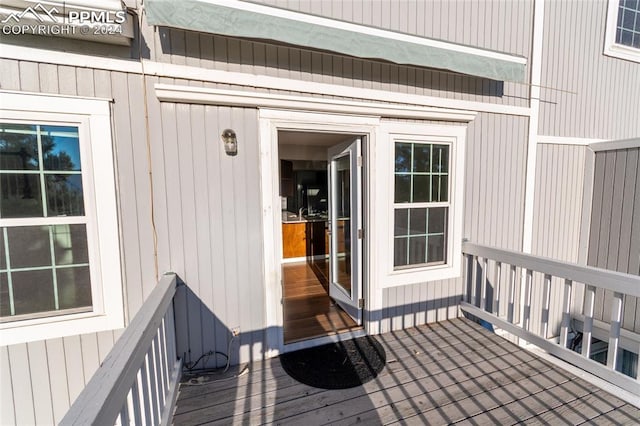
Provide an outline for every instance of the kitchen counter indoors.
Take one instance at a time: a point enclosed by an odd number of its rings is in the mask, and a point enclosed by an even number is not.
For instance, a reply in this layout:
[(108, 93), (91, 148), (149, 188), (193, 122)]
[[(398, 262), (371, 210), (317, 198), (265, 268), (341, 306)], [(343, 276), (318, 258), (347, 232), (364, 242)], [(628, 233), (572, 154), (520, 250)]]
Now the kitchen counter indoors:
[(323, 214), (302, 215), (302, 218), (298, 214), (286, 211), (282, 211), (282, 223), (295, 223), (318, 222), (325, 222), (328, 220), (327, 215)]

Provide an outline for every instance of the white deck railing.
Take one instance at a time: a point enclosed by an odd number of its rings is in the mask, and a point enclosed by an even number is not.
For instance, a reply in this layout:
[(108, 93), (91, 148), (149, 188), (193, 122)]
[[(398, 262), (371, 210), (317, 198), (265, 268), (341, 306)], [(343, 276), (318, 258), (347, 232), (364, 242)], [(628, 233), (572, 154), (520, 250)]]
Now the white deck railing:
[(166, 274), (162, 278), (105, 359), (101, 366), (78, 397), (62, 420), (61, 425), (107, 425), (122, 424), (151, 425), (170, 424), (176, 399), (181, 369), (181, 361), (177, 360), (173, 311), (173, 299), (176, 289), (176, 274)]
[[(465, 257), (465, 294), (460, 306), (462, 310), (530, 343), (557, 357), (634, 394), (640, 396), (640, 384), (635, 365), (635, 378), (618, 372), (621, 349), (625, 347), (638, 355), (640, 348), (640, 335), (634, 331), (621, 329), (624, 297), (640, 297), (640, 277), (596, 268), (567, 263), (546, 258), (464, 242), (462, 250)], [(596, 290), (610, 291), (610, 322), (594, 321)], [(592, 337), (605, 338), (608, 345), (606, 365), (592, 360)], [(568, 348), (573, 322), (582, 324), (582, 343), (580, 353)], [(552, 306), (561, 311), (552, 313)], [(553, 300), (553, 295), (558, 295), (558, 300)], [(559, 320), (550, 322), (551, 317)], [(609, 306), (603, 307), (605, 312)]]

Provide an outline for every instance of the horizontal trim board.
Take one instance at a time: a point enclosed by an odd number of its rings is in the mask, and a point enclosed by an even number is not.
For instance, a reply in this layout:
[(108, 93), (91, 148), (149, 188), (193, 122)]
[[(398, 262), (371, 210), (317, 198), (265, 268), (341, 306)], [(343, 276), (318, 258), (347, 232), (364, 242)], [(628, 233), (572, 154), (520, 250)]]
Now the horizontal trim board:
[(308, 14), (235, 0), (187, 0), (177, 3), (172, 0), (147, 0), (145, 5), (149, 24), (251, 39), (273, 40), (293, 45), (334, 52), (355, 57), (384, 60), (399, 64), (435, 68), (502, 81), (525, 82), (526, 58), (499, 52), (406, 34)]
[(460, 302), (460, 307), (463, 311), (490, 323), (544, 350), (550, 354), (554, 355), (580, 368), (589, 373), (599, 377), (637, 396), (640, 395), (640, 382), (630, 377), (616, 371), (612, 370), (597, 362), (584, 357), (577, 353), (564, 348), (557, 344), (549, 341), (522, 328), (466, 302)]
[(552, 136), (538, 135), (537, 140), (538, 144), (570, 145), (584, 146), (588, 146), (592, 144), (605, 141), (604, 139), (594, 139), (586, 138), (570, 137)]
[(640, 148), (640, 137), (628, 139), (612, 141), (608, 141), (595, 143), (589, 145), (592, 150), (596, 152), (601, 151), (608, 151), (621, 149)]
[(162, 84), (155, 84), (155, 90), (159, 101), (196, 104), (275, 108), (346, 114), (381, 116), (387, 117), (417, 119), (427, 119), (469, 122), (475, 118), (475, 113), (456, 110), (450, 110), (432, 107), (426, 107), (340, 100), (289, 95), (269, 94), (235, 90), (226, 90)]
[(596, 287), (621, 293), (631, 296), (640, 297), (640, 276), (633, 275), (565, 262), (519, 252), (477, 245), (469, 242), (463, 242), (462, 247), (463, 254), (477, 256), (517, 266), (556, 277), (568, 279), (575, 282), (588, 284)]
[(139, 61), (119, 59), (18, 46), (5, 44), (0, 51), (0, 58), (23, 61), (97, 69), (170, 78), (184, 79), (268, 89), (362, 99), (367, 100), (456, 109), (519, 116), (530, 116), (530, 108), (480, 102), (394, 92), (375, 89), (358, 88), (333, 84), (312, 82), (269, 76), (209, 69), (191, 66), (162, 63), (147, 60)]

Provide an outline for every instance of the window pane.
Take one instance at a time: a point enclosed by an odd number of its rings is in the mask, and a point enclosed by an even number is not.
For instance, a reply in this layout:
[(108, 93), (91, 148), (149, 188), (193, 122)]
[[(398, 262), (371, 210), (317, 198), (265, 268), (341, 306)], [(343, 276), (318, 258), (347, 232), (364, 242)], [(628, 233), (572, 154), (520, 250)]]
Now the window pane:
[(449, 169), (449, 147), (446, 145), (433, 145), (433, 166), (432, 171), (436, 173), (448, 173)]
[(0, 174), (0, 217), (5, 218), (34, 217), (41, 217), (44, 215), (43, 210), (39, 175), (35, 174), (18, 174), (10, 173), (8, 174)]
[(53, 227), (53, 241), (56, 265), (60, 265), (81, 264), (89, 262), (88, 257), (86, 226), (78, 224), (76, 225), (58, 225)]
[(30, 125), (8, 123), (0, 124), (0, 169), (5, 170), (39, 170), (36, 126)]
[(0, 317), (11, 316), (10, 305), (10, 301), (8, 285), (8, 280), (7, 273), (0, 273)]
[(51, 175), (46, 175), (45, 178), (47, 189), (48, 216), (80, 216), (84, 215), (84, 205), (82, 181), (81, 175), (77, 174), (70, 175), (55, 174)]
[(410, 209), (410, 235), (422, 234), (422, 235), (426, 234), (426, 222), (427, 208), (420, 208), (416, 209)]
[(411, 148), (412, 144), (408, 143), (395, 143), (395, 172), (410, 172), (411, 162)]
[(53, 274), (51, 269), (45, 270), (12, 272), (12, 284), (14, 299), (15, 314), (18, 315), (51, 311), (55, 310), (55, 303), (53, 285)]
[(58, 287), (59, 309), (67, 309), (83, 307), (89, 307), (92, 305), (91, 290), (89, 267), (74, 267), (70, 268), (61, 268), (56, 270)]
[(410, 202), (411, 180), (411, 175), (395, 175), (395, 203), (401, 203)]
[(414, 151), (413, 172), (429, 172), (431, 165), (431, 144), (414, 144)]
[(439, 233), (444, 233), (446, 228), (447, 210), (449, 209), (445, 207), (440, 207), (438, 208), (430, 208), (428, 215), (428, 231), (430, 234)]
[(430, 177), (429, 175), (413, 175), (413, 197), (412, 202), (426, 202), (430, 201), (429, 199)]
[(630, 30), (634, 28), (635, 14), (635, 12), (631, 10), (625, 8), (624, 12), (622, 25), (624, 29), (628, 29)]
[(633, 37), (633, 33), (630, 31), (622, 30), (621, 33), (621, 38), (620, 43), (624, 45), (630, 46), (632, 45)]
[(78, 133), (78, 129), (74, 127), (50, 126), (41, 126), (41, 138), (43, 157), (43, 165), (45, 170), (77, 171), (81, 170), (80, 163), (80, 154)]
[(48, 226), (29, 226), (25, 227), (15, 227), (7, 229), (11, 266), (12, 269), (18, 268), (31, 267), (51, 266), (51, 255)]
[(401, 236), (408, 235), (408, 219), (409, 209), (395, 209), (394, 232), (394, 236)]
[(426, 262), (426, 236), (421, 236), (419, 237), (410, 237), (409, 242), (409, 264), (422, 264)]
[(445, 262), (445, 239), (443, 234), (438, 236), (428, 236), (428, 256), (427, 260), (429, 263), (434, 262)]
[(432, 178), (431, 201), (435, 202), (448, 201), (448, 176), (434, 175)]
[(407, 238), (394, 238), (394, 266), (402, 266), (407, 265)]

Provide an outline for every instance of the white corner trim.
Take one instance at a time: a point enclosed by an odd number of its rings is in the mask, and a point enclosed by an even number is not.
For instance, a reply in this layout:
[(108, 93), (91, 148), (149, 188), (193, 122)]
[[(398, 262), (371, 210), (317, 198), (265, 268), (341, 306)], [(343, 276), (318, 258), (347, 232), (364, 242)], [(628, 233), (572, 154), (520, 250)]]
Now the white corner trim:
[(401, 103), (422, 106), (445, 108), (519, 116), (530, 116), (531, 112), (530, 108), (498, 104), (396, 92), (374, 89), (352, 87), (333, 84), (313, 82), (270, 76), (210, 69), (191, 66), (162, 63), (147, 60), (137, 61), (63, 52), (4, 44), (0, 50), (0, 58), (22, 61), (44, 63), (140, 74), (171, 78), (195, 80), (206, 82), (244, 86), (254, 88), (292, 91), (296, 92), (354, 98), (372, 101)]
[(537, 143), (540, 107), (540, 100), (542, 68), (542, 63), (544, 28), (544, 0), (535, 0), (534, 5), (533, 39), (532, 56), (530, 63), (531, 68), (530, 109), (530, 114), (528, 136), (527, 159), (525, 186), (524, 215), (522, 249), (523, 253), (530, 253), (532, 248), (535, 192), (535, 175), (537, 159)]
[(414, 119), (425, 119), (469, 122), (475, 118), (476, 113), (472, 112), (434, 107), (418, 106), (352, 101), (291, 95), (286, 95), (237, 90), (228, 90), (161, 84), (155, 84), (156, 95), (160, 101), (169, 102), (250, 107), (274, 108), (343, 114), (362, 115)]
[(605, 141), (604, 139), (595, 139), (587, 138), (571, 137), (553, 136), (537, 135), (537, 143), (540, 144), (567, 145), (571, 145), (588, 146), (592, 144)]
[(258, 4), (235, 0), (206, 0), (206, 3), (247, 11), (309, 24), (313, 24), (325, 27), (370, 35), (410, 43), (453, 51), (520, 64), (526, 64), (526, 58), (499, 52), (433, 39), (402, 33), (324, 17)]
[(601, 141), (596, 141), (589, 144), (589, 146), (594, 152), (603, 151), (616, 150), (621, 149), (640, 148), (640, 137), (635, 138), (621, 140)]
[(605, 55), (616, 58), (640, 63), (640, 49), (634, 48), (629, 46), (618, 44), (615, 41), (617, 29), (617, 20), (619, 5), (619, 0), (608, 0), (607, 13), (603, 53)]

